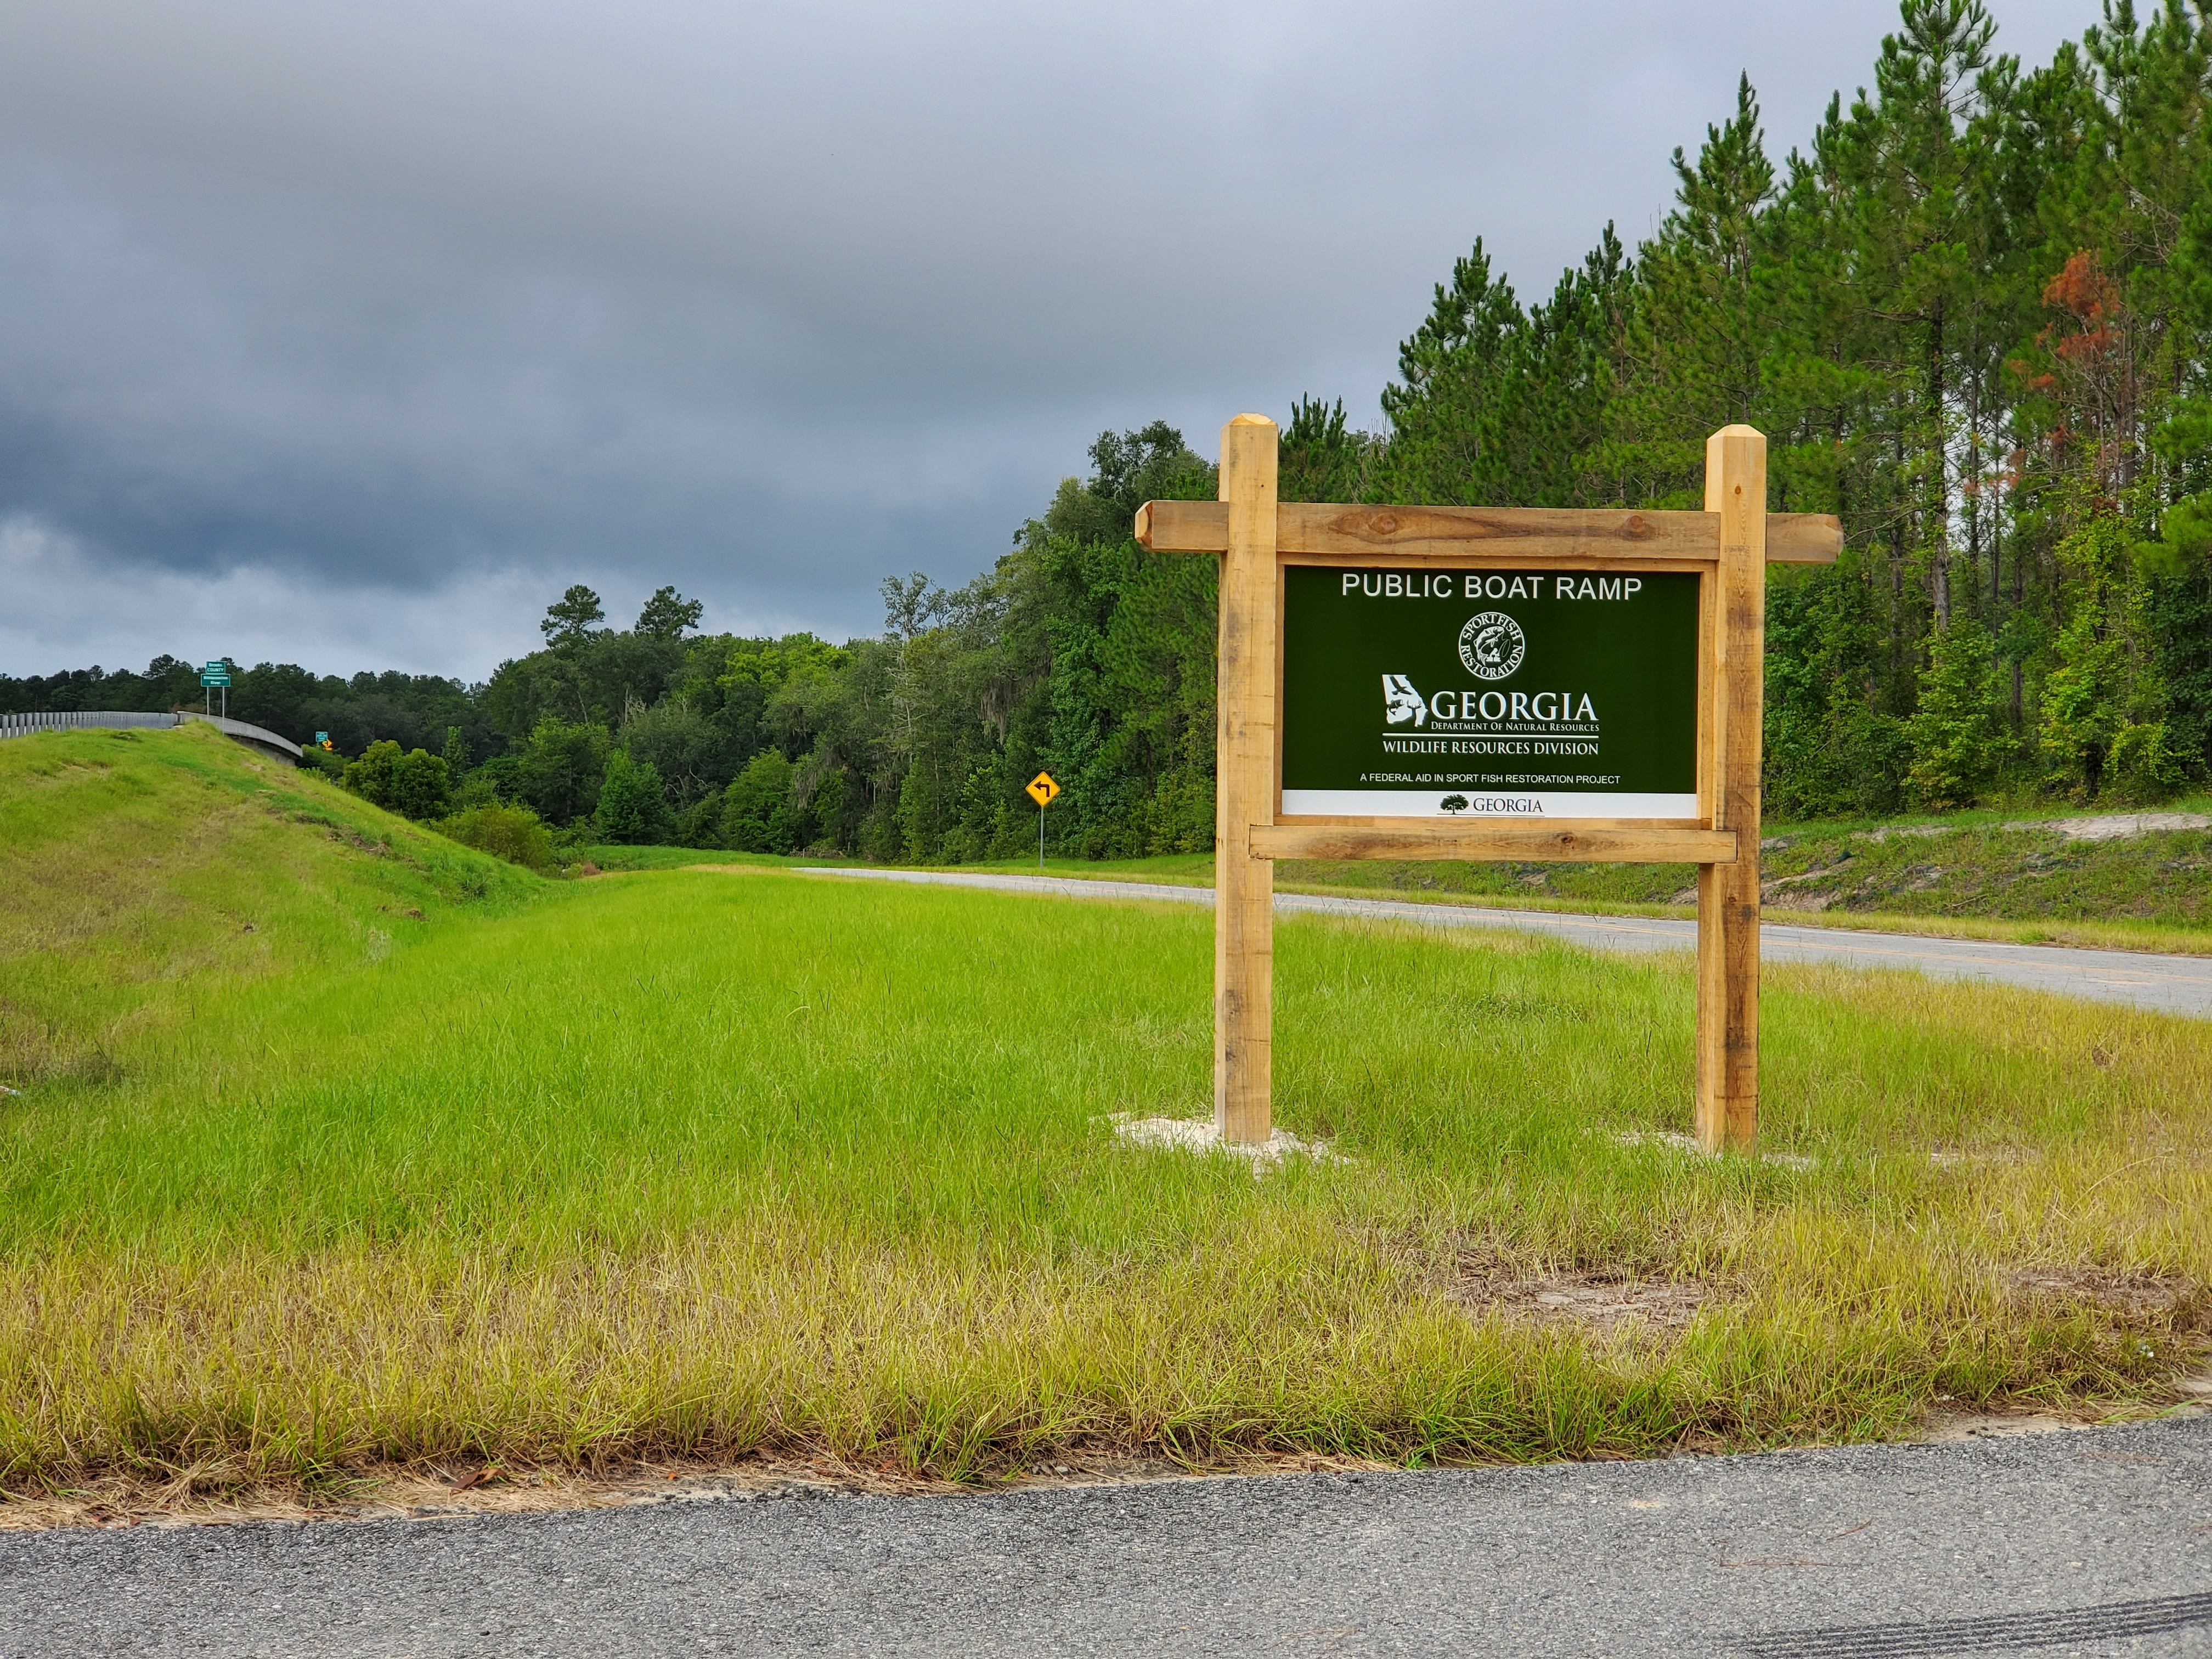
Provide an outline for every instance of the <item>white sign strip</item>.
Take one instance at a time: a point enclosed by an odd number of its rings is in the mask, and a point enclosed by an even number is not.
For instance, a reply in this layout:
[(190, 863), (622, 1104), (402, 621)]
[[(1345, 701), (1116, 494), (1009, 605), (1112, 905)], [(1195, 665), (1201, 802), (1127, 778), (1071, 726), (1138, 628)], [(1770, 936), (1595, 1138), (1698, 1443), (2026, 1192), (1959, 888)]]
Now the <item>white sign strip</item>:
[(1469, 787), (1455, 789), (1418, 788), (1350, 790), (1284, 789), (1281, 811), (1285, 817), (1492, 817), (1648, 819), (1695, 819), (1698, 811), (1696, 793), (1557, 792), (1507, 787)]

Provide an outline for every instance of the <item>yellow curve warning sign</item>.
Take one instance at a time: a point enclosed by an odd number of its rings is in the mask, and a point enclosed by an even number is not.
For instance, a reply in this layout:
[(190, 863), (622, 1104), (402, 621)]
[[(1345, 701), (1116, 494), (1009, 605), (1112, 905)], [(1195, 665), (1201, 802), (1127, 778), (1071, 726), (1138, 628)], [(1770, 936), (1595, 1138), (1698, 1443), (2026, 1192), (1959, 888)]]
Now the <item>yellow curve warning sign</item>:
[(1048, 806), (1061, 792), (1060, 787), (1048, 773), (1041, 771), (1026, 787), (1026, 792), (1037, 804), (1041, 809)]

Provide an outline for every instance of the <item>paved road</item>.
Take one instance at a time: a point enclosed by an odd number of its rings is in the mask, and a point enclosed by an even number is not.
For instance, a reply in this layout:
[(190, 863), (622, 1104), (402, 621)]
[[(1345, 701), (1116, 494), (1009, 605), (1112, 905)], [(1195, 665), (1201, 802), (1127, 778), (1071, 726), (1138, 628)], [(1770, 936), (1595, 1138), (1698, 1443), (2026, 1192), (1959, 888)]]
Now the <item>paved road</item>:
[[(1761, 927), (1761, 955), (1768, 962), (1825, 962), (1915, 971), (1935, 977), (1989, 981), (2172, 1012), (2212, 1018), (2212, 958), (1935, 938), (1771, 924)], [(1505, 929), (1541, 934), (1595, 949), (1632, 952), (1693, 949), (1696, 925), (1687, 920), (1565, 914), (1284, 893), (1275, 898), (1278, 914), (1314, 914), (1397, 920), (1432, 927)], [(1041, 893), (1091, 899), (1141, 899), (1212, 905), (1212, 888), (1103, 880), (854, 868), (805, 868), (803, 873)]]
[(751, 1655), (958, 1656), (1616, 1656), (1766, 1659), (2023, 1652), (2171, 1659), (2212, 1653), (2212, 1416), (2191, 1420), (1937, 1446), (1863, 1448), (1653, 1462), (1079, 1487), (984, 1498), (679, 1503), (595, 1513), (0, 1535), (0, 1654), (49, 1655), (601, 1656)]

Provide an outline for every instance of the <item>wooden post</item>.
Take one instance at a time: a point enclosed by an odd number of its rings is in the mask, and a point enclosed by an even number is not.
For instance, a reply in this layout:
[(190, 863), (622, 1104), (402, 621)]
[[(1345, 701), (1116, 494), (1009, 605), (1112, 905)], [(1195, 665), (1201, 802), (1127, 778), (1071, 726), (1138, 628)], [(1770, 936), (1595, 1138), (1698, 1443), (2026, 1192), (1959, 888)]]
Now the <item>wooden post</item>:
[(1227, 545), (1220, 573), (1217, 777), (1215, 1125), (1218, 1134), (1230, 1142), (1259, 1146), (1271, 1139), (1273, 861), (1254, 854), (1251, 828), (1274, 822), (1278, 629), (1277, 495), (1279, 428), (1264, 416), (1243, 413), (1226, 424), (1221, 434), (1219, 497), (1228, 506)]
[(1760, 794), (1766, 474), (1765, 440), (1752, 427), (1731, 424), (1708, 439), (1704, 507), (1720, 517), (1720, 552), (1713, 616), (1714, 656), (1709, 709), (1713, 828), (1735, 831), (1738, 852), (1733, 863), (1699, 866), (1695, 1131), (1708, 1151), (1749, 1146), (1757, 1123)]

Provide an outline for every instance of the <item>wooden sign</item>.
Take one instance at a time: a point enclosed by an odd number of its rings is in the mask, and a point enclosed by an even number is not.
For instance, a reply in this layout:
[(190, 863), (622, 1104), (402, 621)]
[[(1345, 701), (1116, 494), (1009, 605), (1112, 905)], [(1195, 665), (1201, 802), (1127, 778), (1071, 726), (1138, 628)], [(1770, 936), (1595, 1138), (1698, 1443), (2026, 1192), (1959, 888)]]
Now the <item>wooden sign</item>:
[(1281, 787), (1278, 817), (1518, 816), (1642, 820), (1695, 817), (1699, 580), (1692, 572), (1597, 575), (1462, 567), (1416, 571), (1293, 565), (1283, 570)]
[(1833, 516), (1766, 513), (1765, 438), (1749, 427), (1729, 426), (1709, 439), (1703, 513), (1277, 503), (1278, 428), (1263, 416), (1243, 415), (1223, 429), (1218, 503), (1150, 501), (1136, 515), (1136, 539), (1152, 550), (1220, 554), (1217, 834), (1215, 1106), (1217, 1127), (1230, 1141), (1266, 1143), (1271, 1124), (1273, 861), (1278, 858), (1680, 861), (1699, 866), (1696, 1131), (1708, 1148), (1748, 1145), (1756, 1128), (1759, 788), (1765, 564), (1832, 562), (1843, 541)]

